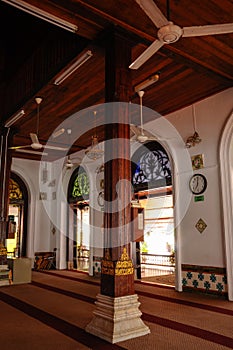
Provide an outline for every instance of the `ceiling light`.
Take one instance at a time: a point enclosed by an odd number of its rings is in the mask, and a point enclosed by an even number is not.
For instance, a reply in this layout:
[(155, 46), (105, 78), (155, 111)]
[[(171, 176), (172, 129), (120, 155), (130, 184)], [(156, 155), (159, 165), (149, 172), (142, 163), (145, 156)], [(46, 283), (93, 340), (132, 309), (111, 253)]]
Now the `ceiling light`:
[(5, 127), (9, 127), (11, 126), (17, 121), (25, 114), (24, 110), (20, 110), (17, 114), (13, 116), (5, 123)]
[(66, 30), (73, 32), (77, 32), (78, 28), (77, 26), (67, 21), (53, 15), (52, 14), (41, 9), (28, 3), (21, 0), (1, 0), (23, 11), (35, 16), (52, 24), (60, 27)]
[(147, 87), (153, 84), (158, 81), (160, 76), (159, 73), (156, 73), (152, 75), (145, 80), (134, 87), (134, 91), (138, 93), (140, 91), (141, 91)]
[(54, 81), (54, 85), (59, 85), (72, 74), (81, 66), (89, 59), (93, 56), (93, 54), (89, 49), (87, 52), (82, 55), (66, 70)]
[(95, 110), (94, 113), (95, 121), (94, 119), (95, 125), (95, 134), (96, 135), (92, 136), (92, 143), (90, 147), (85, 153), (88, 158), (92, 160), (96, 160), (102, 157), (104, 152), (100, 147), (98, 142), (98, 138), (96, 134), (96, 116), (97, 112)]
[(97, 136), (93, 136), (92, 138), (92, 142), (91, 146), (85, 153), (89, 159), (94, 160), (96, 160), (102, 157), (104, 152), (102, 151), (104, 150), (100, 149), (98, 141), (98, 137)]

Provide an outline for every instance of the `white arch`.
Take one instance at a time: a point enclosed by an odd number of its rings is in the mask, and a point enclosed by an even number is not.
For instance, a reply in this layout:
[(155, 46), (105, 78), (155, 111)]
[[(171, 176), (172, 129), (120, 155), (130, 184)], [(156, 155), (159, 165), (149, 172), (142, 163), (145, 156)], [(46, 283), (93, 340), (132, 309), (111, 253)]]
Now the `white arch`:
[[(182, 138), (173, 125), (168, 122), (165, 118), (160, 118), (155, 121), (145, 124), (143, 128), (155, 136), (156, 141), (160, 143), (167, 153), (172, 166), (172, 179), (173, 191), (174, 213), (175, 246), (176, 266), (175, 277), (175, 289), (180, 292), (182, 291), (182, 271), (181, 264), (182, 260), (181, 251), (181, 231), (180, 224), (187, 211), (192, 196), (191, 192), (185, 191), (183, 189), (184, 184), (187, 184), (193, 171), (189, 153), (185, 146)], [(132, 148), (132, 154), (142, 145), (138, 144)], [(159, 136), (157, 133), (159, 130)]]
[(232, 177), (233, 159), (233, 110), (228, 119), (224, 129), (222, 135), (220, 143), (220, 149), (219, 153), (220, 159), (220, 170), (221, 178), (222, 194), (223, 216), (225, 243), (226, 264), (228, 287), (228, 299), (233, 301), (233, 240), (233, 181)]

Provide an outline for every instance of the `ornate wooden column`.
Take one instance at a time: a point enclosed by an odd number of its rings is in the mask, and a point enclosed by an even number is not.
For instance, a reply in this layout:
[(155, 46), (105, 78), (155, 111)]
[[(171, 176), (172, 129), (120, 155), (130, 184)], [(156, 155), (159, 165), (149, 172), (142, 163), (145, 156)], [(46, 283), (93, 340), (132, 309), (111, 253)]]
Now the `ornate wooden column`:
[(129, 103), (132, 92), (131, 77), (129, 66), (131, 59), (131, 46), (129, 41), (125, 38), (123, 33), (112, 31), (108, 36), (106, 45), (105, 78), (106, 86), (105, 133), (105, 162), (104, 193), (105, 197), (104, 218), (104, 256), (102, 261), (101, 284), (101, 293), (97, 297), (95, 316), (85, 330), (113, 343), (144, 335), (149, 333), (149, 328), (142, 322), (139, 307), (138, 297), (134, 292), (134, 269), (130, 254), (131, 228), (131, 180), (130, 157), (130, 142)]
[(7, 237), (7, 230), (8, 214), (9, 198), (8, 193), (10, 173), (11, 163), (12, 159), (11, 155), (11, 151), (8, 149), (11, 143), (12, 138), (12, 134), (9, 128), (0, 127), (0, 132), (0, 243), (5, 244), (5, 240)]
[(131, 189), (130, 145), (129, 102), (132, 92), (131, 75), (128, 67), (131, 59), (131, 47), (129, 42), (118, 32), (111, 32), (107, 42), (105, 64), (105, 80), (106, 84), (105, 89), (106, 99), (105, 118), (105, 141), (106, 139), (104, 174), (105, 186), (104, 190), (105, 198), (104, 227), (105, 242), (104, 253), (104, 258), (102, 262), (101, 287), (101, 293), (109, 296), (116, 297), (134, 294), (134, 271), (132, 262), (129, 257), (130, 253), (131, 229), (130, 231), (131, 211)]

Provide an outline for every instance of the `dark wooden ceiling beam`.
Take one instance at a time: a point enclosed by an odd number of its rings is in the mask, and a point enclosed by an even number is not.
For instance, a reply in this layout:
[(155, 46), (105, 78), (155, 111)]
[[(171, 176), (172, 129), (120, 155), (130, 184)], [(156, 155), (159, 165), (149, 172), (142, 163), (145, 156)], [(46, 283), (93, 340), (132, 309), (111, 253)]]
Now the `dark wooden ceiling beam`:
[[(116, 14), (114, 16), (82, 0), (77, 0), (78, 4), (79, 3), (93, 13), (97, 14), (99, 16), (104, 18), (110, 22), (120, 26), (131, 33), (136, 35), (141, 38), (142, 42), (149, 44), (153, 42), (156, 38), (156, 36), (150, 34), (134, 26), (133, 26), (118, 18), (117, 18)], [(183, 49), (176, 48), (176, 45), (166, 45), (166, 48), (172, 52), (177, 54), (201, 66), (206, 69), (224, 77), (231, 80), (233, 79), (233, 74), (228, 74), (224, 69), (220, 69), (215, 66), (217, 65), (212, 64), (213, 60), (209, 60), (208, 63), (198, 58), (198, 55), (196, 56), (190, 54)], [(185, 38), (185, 40), (193, 40), (193, 39), (189, 38)], [(156, 27), (154, 31), (157, 31)], [(199, 38), (194, 40), (200, 40)], [(220, 67), (224, 67), (223, 65)], [(180, 40), (184, 39), (181, 38)], [(136, 46), (136, 41), (135, 44)], [(146, 44), (145, 47), (146, 49)], [(195, 49), (195, 44), (194, 47)]]

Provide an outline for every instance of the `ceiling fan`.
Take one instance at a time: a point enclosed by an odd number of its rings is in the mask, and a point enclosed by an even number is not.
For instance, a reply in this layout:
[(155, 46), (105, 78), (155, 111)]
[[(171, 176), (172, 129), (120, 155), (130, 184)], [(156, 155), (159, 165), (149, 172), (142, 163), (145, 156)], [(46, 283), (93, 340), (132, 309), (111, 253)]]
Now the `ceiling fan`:
[(130, 139), (133, 141), (136, 139), (136, 141), (143, 143), (147, 141), (151, 141), (151, 140), (155, 141), (156, 139), (152, 134), (145, 130), (144, 131), (143, 122), (143, 118), (142, 107), (143, 107), (142, 103), (142, 99), (144, 95), (144, 91), (140, 91), (136, 92), (138, 93), (140, 100), (140, 127), (131, 124), (130, 127), (131, 130), (134, 134), (136, 136)]
[[(67, 157), (67, 159), (65, 163), (65, 168), (68, 169), (72, 169), (74, 165), (73, 160), (72, 162), (71, 158), (69, 154)], [(69, 128), (68, 130), (67, 128), (67, 133), (69, 138), (69, 142), (70, 144), (70, 139), (72, 130)]]
[(72, 156), (68, 155), (65, 164), (66, 169), (71, 169), (75, 166), (76, 166), (80, 165), (82, 161), (81, 158), (77, 157), (79, 158), (76, 157), (72, 158), (70, 157)]
[[(34, 151), (30, 150), (26, 150), (23, 152), (31, 153), (35, 153), (35, 151), (39, 150), (43, 149), (41, 148), (54, 150), (65, 151), (69, 149), (67, 147), (63, 147), (48, 145), (47, 144), (45, 145), (41, 144), (38, 138), (39, 126), (39, 108), (42, 101), (42, 99), (41, 97), (37, 97), (36, 96), (35, 101), (37, 104), (37, 122), (36, 133), (30, 133), (30, 137), (32, 142), (30, 145), (18, 146), (10, 147), (10, 149), (18, 150), (31, 147)], [(41, 154), (41, 152), (36, 152), (39, 154)]]
[[(67, 154), (66, 163), (65, 161), (64, 165), (66, 169), (71, 169), (75, 166), (80, 164), (81, 162), (81, 158), (77, 157), (73, 157), (72, 159), (70, 153), (68, 156)], [(68, 135), (69, 141), (68, 139), (68, 144), (71, 145), (71, 135), (72, 131), (71, 128), (68, 128), (66, 131)], [(64, 130), (62, 133), (64, 133), (65, 130), (65, 129), (61, 129), (59, 130)]]
[[(157, 35), (158, 39), (157, 39), (128, 67), (132, 69), (137, 69), (140, 67), (153, 55), (165, 44), (169, 44), (173, 43), (177, 41), (182, 37), (191, 37), (222, 34), (233, 33), (233, 23), (217, 24), (212, 25), (196, 26), (184, 27), (182, 28), (172, 22), (167, 18), (163, 14), (154, 2), (153, 0), (135, 0), (146, 14), (148, 16), (158, 29)], [(169, 9), (169, 2), (168, 7)]]

